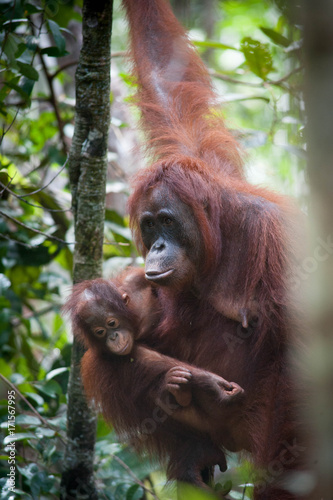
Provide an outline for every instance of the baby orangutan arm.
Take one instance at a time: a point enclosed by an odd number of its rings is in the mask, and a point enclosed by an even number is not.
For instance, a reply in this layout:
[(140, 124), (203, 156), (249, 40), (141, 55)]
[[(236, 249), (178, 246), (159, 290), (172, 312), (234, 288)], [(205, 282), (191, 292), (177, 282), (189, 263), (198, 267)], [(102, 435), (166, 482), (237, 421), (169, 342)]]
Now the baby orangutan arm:
[(241, 397), (245, 391), (237, 384), (233, 382), (229, 382), (217, 375), (194, 367), (188, 368), (182, 365), (172, 367), (166, 374), (165, 379), (166, 389), (174, 396), (178, 404), (183, 407), (189, 406), (192, 402), (193, 394), (195, 394), (197, 400), (202, 403), (203, 399), (209, 398), (214, 400), (214, 405), (220, 404), (222, 405), (227, 403), (233, 399)]
[(237, 435), (244, 402), (244, 391), (239, 385), (233, 382), (229, 382), (215, 374), (195, 367), (190, 365), (177, 365), (168, 370), (165, 376), (165, 382), (164, 389), (173, 395), (179, 406), (172, 414), (173, 418), (179, 422), (196, 430), (210, 434), (215, 434), (217, 427), (223, 429), (219, 442), (230, 443), (230, 448), (234, 451), (238, 451), (243, 448), (243, 444), (234, 443), (233, 434), (235, 430)]

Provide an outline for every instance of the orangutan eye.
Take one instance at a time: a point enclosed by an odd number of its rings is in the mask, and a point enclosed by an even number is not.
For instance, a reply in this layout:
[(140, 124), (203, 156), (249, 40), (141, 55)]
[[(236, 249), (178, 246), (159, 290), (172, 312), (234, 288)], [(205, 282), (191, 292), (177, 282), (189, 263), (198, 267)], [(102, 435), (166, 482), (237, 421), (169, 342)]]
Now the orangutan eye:
[(98, 337), (102, 337), (104, 336), (106, 331), (105, 328), (98, 327), (94, 329), (94, 334)]
[(115, 318), (109, 318), (107, 321), (107, 325), (112, 328), (117, 328), (119, 325), (119, 321)]
[(170, 225), (174, 222), (173, 221), (170, 217), (165, 217), (163, 220), (163, 224), (166, 225)]

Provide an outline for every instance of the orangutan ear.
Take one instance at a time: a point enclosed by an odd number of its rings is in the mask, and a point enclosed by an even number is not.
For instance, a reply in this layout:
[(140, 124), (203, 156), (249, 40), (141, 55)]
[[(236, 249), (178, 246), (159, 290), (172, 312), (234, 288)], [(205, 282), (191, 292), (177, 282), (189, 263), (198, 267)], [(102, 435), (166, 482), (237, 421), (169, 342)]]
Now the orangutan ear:
[(122, 296), (122, 298), (125, 304), (128, 305), (128, 304), (130, 300), (130, 299), (127, 293), (123, 293)]

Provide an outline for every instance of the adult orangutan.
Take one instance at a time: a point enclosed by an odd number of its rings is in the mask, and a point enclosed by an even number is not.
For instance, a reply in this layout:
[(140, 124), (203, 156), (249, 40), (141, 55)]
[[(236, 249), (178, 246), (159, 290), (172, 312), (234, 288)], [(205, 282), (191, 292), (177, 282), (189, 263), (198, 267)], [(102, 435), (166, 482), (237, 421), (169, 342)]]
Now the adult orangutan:
[(86, 394), (101, 409), (106, 420), (112, 423), (120, 436), (134, 445), (138, 451), (154, 452), (163, 461), (167, 460), (168, 478), (194, 483), (199, 486), (204, 486), (201, 474), (203, 469), (218, 464), (222, 470), (227, 469), (223, 447), (235, 451), (243, 449), (244, 441), (240, 409), (244, 400), (243, 390), (236, 384), (227, 381), (215, 374), (161, 354), (140, 344), (140, 335), (146, 326), (145, 318), (157, 301), (151, 292), (151, 287), (140, 270), (131, 270), (118, 281), (119, 288), (110, 280), (97, 279), (80, 283), (75, 286), (63, 309), (70, 314), (74, 334), (87, 348), (82, 360), (81, 373)]
[(238, 144), (225, 127), (216, 106), (216, 99), (207, 71), (165, 0), (122, 0), (129, 22), (134, 76), (137, 84), (137, 104), (140, 109), (142, 127), (147, 136), (146, 149), (154, 163), (137, 174), (129, 202), (130, 219), (137, 245), (145, 258), (146, 278), (158, 286), (163, 319), (159, 328), (146, 338), (147, 345), (153, 345), (158, 351), (205, 369), (238, 383), (246, 392), (246, 428), (254, 462), (262, 471), (276, 467), (277, 472), (266, 474), (256, 489), (255, 497), (264, 500), (287, 500), (296, 498), (283, 482), (288, 473), (302, 468), (303, 451), (295, 395), (295, 385), (288, 357), (289, 348), (295, 341), (295, 328), (290, 324), (288, 310), (287, 278), (289, 257), (288, 227), (293, 210), (285, 199), (264, 189), (252, 186), (244, 178)]

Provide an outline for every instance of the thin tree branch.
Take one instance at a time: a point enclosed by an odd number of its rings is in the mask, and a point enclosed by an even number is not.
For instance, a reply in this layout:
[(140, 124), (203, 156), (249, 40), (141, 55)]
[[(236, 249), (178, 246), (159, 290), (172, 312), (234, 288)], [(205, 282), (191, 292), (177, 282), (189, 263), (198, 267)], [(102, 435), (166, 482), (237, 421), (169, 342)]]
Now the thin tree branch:
[(27, 194), (23, 195), (21, 195), (22, 198), (30, 196), (44, 190), (45, 189), (57, 178), (64, 169), (66, 166), (68, 162), (68, 155), (67, 158), (64, 164), (61, 168), (56, 174), (47, 184), (36, 190)]
[[(10, 188), (9, 187), (13, 181), (16, 175), (16, 171), (13, 176), (13, 177), (10, 178), (10, 180), (7, 185), (6, 188)], [(0, 197), (1, 197), (4, 191), (4, 188), (0, 193)]]
[[(10, 382), (7, 378), (0, 373), (0, 378), (10, 387), (11, 387), (24, 402), (36, 416), (40, 420), (43, 425), (52, 430), (56, 430), (58, 433), (58, 428), (56, 426), (44, 419), (39, 413), (23, 395), (15, 385)], [(64, 445), (66, 444), (63, 438), (58, 434), (59, 441), (60, 440)]]
[[(48, 102), (52, 105), (52, 101), (50, 97), (34, 97), (30, 99), (32, 103), (33, 102)], [(26, 101), (25, 100), (22, 100), (13, 102), (8, 101), (6, 105), (9, 107), (11, 106), (14, 107), (20, 107), (26, 105)]]
[(53, 209), (34, 204), (24, 199), (24, 196), (20, 195), (17, 194), (10, 189), (0, 181), (0, 185), (3, 189), (4, 190), (0, 193), (2, 194), (5, 190), (6, 191), (16, 198), (23, 202), (24, 203), (35, 208), (39, 208), (51, 212), (66, 212), (71, 211), (71, 208), (65, 209)]
[(138, 478), (136, 476), (130, 468), (117, 456), (113, 454), (110, 455), (125, 469), (135, 482), (136, 483), (139, 485), (146, 491), (151, 495), (152, 495), (154, 499), (159, 500), (158, 498), (153, 491), (146, 487), (144, 483)]
[(280, 79), (278, 80), (268, 80), (267, 84), (268, 83), (272, 85), (279, 85), (287, 80), (294, 74), (300, 72), (304, 70), (304, 66), (300, 66), (294, 69), (289, 73)]
[(0, 238), (4, 239), (8, 241), (13, 242), (30, 249), (35, 248), (39, 245), (31, 245), (20, 241), (9, 237), (8, 235), (0, 234)]
[(3, 126), (1, 136), (0, 142), (0, 146), (1, 146), (4, 136), (5, 136), (13, 125), (16, 119), (17, 115), (19, 111), (19, 109), (17, 109), (14, 118), (13, 117), (12, 121), (7, 128), (6, 130), (5, 127), (6, 126)]
[(75, 66), (78, 64), (78, 60), (74, 60), (76, 61), (69, 61), (65, 63), (57, 69), (54, 73), (49, 75), (51, 80), (52, 80), (58, 76), (59, 74), (65, 70), (70, 67)]
[[(73, 66), (77, 65), (79, 61), (77, 60), (73, 61), (69, 61), (65, 63), (60, 67), (51, 75), (50, 76), (51, 79), (53, 79), (58, 76), (61, 72), (72, 66)], [(125, 51), (119, 51), (111, 53), (111, 58), (125, 57), (127, 56), (127, 52)]]
[(262, 87), (262, 83), (246, 82), (232, 78), (223, 74), (210, 69), (209, 68), (209, 73), (212, 77), (231, 83), (244, 85), (254, 87)]
[(270, 85), (279, 86), (290, 78), (294, 74), (303, 71), (304, 67), (300, 66), (301, 67), (296, 68), (286, 75), (280, 79), (276, 80), (265, 80), (267, 81), (257, 83), (253, 82), (247, 82), (240, 80), (232, 78), (223, 74), (210, 69), (209, 74), (213, 77), (231, 83), (249, 86), (254, 87), (260, 87)]
[(52, 77), (49, 73), (43, 56), (39, 51), (39, 55), (41, 62), (46, 78), (48, 82), (50, 93), (50, 102), (52, 103), (58, 124), (59, 132), (61, 140), (63, 146), (63, 150), (66, 155), (67, 151), (67, 146), (64, 131), (64, 124), (61, 117), (56, 96), (53, 85), (53, 81)]
[(23, 313), (22, 318), (23, 319), (16, 318), (15, 326), (16, 326), (22, 322), (22, 320), (24, 320), (33, 318), (37, 318), (55, 310), (55, 309), (59, 310), (59, 307), (55, 308), (52, 304), (52, 306), (48, 306), (43, 309), (36, 311), (32, 309), (30, 309), (29, 314), (24, 315)]
[(130, 244), (128, 243), (112, 241), (104, 240), (103, 243), (103, 245), (107, 245), (116, 246), (114, 245), (123, 246), (130, 246)]
[(126, 51), (119, 51), (111, 53), (111, 58), (126, 57), (128, 56), (128, 52)]
[[(40, 246), (38, 245), (33, 245), (25, 243), (10, 237), (8, 235), (0, 234), (0, 238), (6, 239), (7, 240), (18, 244), (30, 249), (37, 248)], [(107, 241), (103, 241), (103, 245), (118, 246), (123, 246), (127, 247), (131, 245), (128, 243), (120, 242), (112, 241), (114, 242)], [(38, 232), (46, 236), (46, 240), (50, 238), (44, 233), (27, 226), (23, 226), (26, 228), (32, 231)], [(55, 238), (57, 237), (51, 237), (54, 239), (63, 243), (67, 245), (75, 244), (75, 242), (67, 242), (63, 240), (57, 239)], [(6, 215), (8, 214), (4, 214), (0, 210), (0, 214), (2, 214), (7, 217), (9, 218), (11, 217)], [(22, 225), (20, 222), (13, 218), (12, 219), (12, 220)]]
[(37, 229), (30, 227), (13, 217), (0, 210), (0, 214), (15, 223), (28, 230), (41, 235), (45, 237), (46, 240), (52, 240), (56, 241), (65, 245), (69, 245), (76, 244), (73, 242), (66, 242), (66, 241), (59, 238), (51, 235), (47, 235), (47, 234)]

